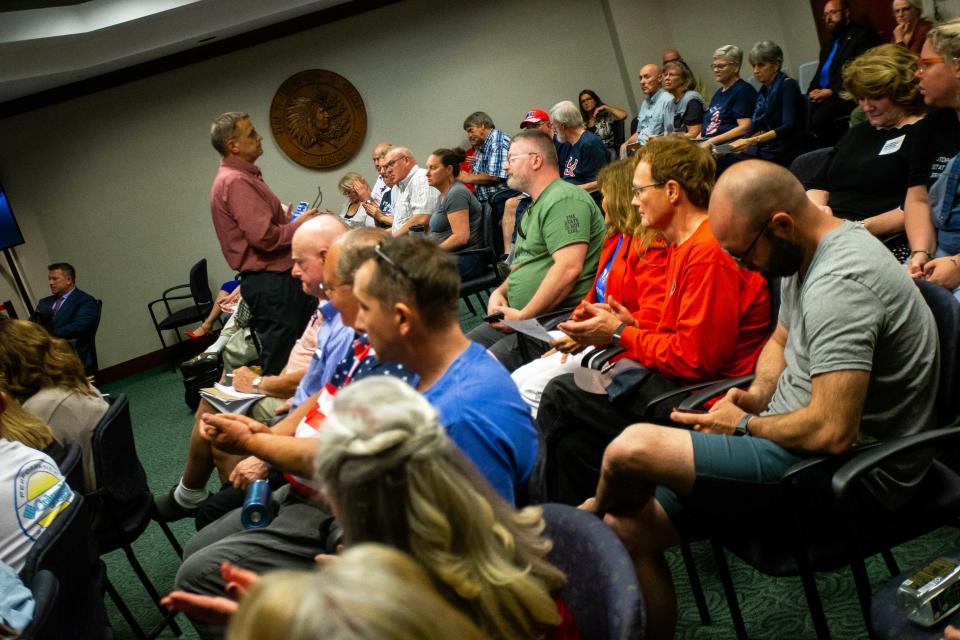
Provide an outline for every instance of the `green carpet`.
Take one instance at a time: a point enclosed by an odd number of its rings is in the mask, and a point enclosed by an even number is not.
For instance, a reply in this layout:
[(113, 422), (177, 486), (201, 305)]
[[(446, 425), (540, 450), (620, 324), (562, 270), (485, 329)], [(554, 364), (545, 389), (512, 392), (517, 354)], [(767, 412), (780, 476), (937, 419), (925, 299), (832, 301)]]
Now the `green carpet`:
[[(138, 453), (147, 473), (151, 488), (156, 492), (165, 492), (179, 480), (186, 454), (193, 416), (184, 403), (181, 375), (164, 368), (149, 371), (103, 387), (105, 393), (125, 393), (129, 396)], [(813, 638), (814, 634), (799, 579), (773, 579), (758, 573), (729, 555), (734, 581), (750, 638), (778, 640)], [(734, 634), (710, 547), (705, 544), (694, 544), (693, 550), (713, 620), (711, 625), (701, 627), (679, 551), (669, 553), (670, 565), (677, 584), (680, 614), (677, 638), (705, 640), (734, 638)], [(833, 636), (850, 640), (866, 637), (850, 571), (818, 574), (817, 582)], [(165, 593), (170, 590), (179, 561), (157, 525), (152, 524), (134, 545), (135, 552), (159, 591)], [(105, 556), (109, 576), (143, 627), (149, 631), (160, 619), (160, 615), (129, 566), (121, 550)], [(960, 546), (960, 530), (944, 529), (893, 550), (902, 569), (918, 566), (947, 550)], [(135, 637), (107, 598), (107, 606), (117, 639)], [(874, 586), (889, 578), (881, 560), (877, 557), (868, 566)], [(194, 532), (192, 519), (170, 525), (184, 544)], [(184, 616), (178, 616), (186, 638), (197, 638), (195, 632)], [(463, 309), (462, 323), (466, 328), (478, 322)], [(174, 638), (168, 629), (160, 638)]]

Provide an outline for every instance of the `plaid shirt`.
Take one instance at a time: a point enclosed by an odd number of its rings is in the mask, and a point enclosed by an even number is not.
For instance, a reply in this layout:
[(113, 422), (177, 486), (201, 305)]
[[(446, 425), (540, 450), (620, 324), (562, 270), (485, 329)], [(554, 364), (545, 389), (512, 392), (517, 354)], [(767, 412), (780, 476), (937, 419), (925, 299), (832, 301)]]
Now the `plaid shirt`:
[(476, 185), (476, 196), (479, 201), (484, 202), (488, 201), (498, 192), (507, 189), (506, 178), (505, 164), (511, 142), (510, 137), (497, 129), (492, 129), (484, 143), (477, 151), (474, 157), (472, 173), (494, 176), (502, 179), (501, 183)]

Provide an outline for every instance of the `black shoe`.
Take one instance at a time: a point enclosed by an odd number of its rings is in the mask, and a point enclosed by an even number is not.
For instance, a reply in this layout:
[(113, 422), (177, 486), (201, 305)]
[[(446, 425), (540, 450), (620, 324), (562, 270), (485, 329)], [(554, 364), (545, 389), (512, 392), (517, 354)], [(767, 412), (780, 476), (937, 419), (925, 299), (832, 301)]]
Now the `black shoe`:
[(180, 369), (184, 377), (194, 377), (210, 371), (216, 371), (219, 369), (220, 357), (219, 353), (212, 353), (204, 352), (180, 364)]
[(159, 496), (153, 495), (153, 504), (152, 515), (155, 520), (162, 522), (170, 522), (188, 518), (194, 517), (198, 510), (198, 507), (184, 507), (178, 503), (174, 497), (176, 485), (167, 494)]

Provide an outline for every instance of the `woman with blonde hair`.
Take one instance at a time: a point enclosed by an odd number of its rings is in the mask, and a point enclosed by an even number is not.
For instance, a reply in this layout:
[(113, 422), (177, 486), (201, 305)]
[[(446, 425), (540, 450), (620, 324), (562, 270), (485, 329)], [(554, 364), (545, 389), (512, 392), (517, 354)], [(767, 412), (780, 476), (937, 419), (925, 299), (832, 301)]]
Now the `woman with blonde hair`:
[[(594, 287), (572, 313), (570, 323), (588, 322), (592, 315), (592, 304), (608, 303), (611, 299), (629, 309), (644, 327), (653, 328), (659, 318), (665, 292), (666, 245), (661, 234), (644, 228), (637, 210), (632, 204), (633, 194), (632, 180), (636, 163), (633, 158), (617, 160), (600, 171), (598, 181), (607, 228), (607, 237), (601, 251)], [(553, 349), (542, 357), (519, 368), (510, 374), (536, 418), (543, 390), (550, 381), (561, 374), (574, 372), (580, 367), (585, 347), (595, 344), (581, 342), (565, 334), (561, 327), (550, 333), (554, 338)]]
[(366, 542), (383, 543), (406, 552), (424, 568), (449, 602), (472, 618), (487, 638), (503, 639), (553, 637), (572, 630), (573, 620), (559, 595), (566, 577), (546, 560), (552, 543), (541, 535), (544, 528), (541, 509), (531, 506), (517, 512), (500, 498), (447, 435), (435, 409), (409, 385), (385, 376), (361, 380), (338, 393), (319, 436), (316, 478), (344, 534), (346, 547)]
[(338, 183), (338, 189), (347, 200), (338, 214), (328, 210), (323, 212), (339, 216), (352, 228), (363, 226), (375, 226), (375, 219), (368, 214), (363, 206), (362, 192), (369, 192), (370, 188), (363, 176), (356, 172), (351, 171), (344, 174)]
[(38, 418), (25, 411), (17, 400), (8, 394), (0, 390), (6, 409), (0, 416), (0, 438), (13, 442), (18, 442), (39, 451), (43, 451), (56, 458), (53, 451), (47, 451), (54, 443), (53, 431)]
[(109, 406), (85, 377), (83, 365), (65, 340), (53, 337), (37, 324), (22, 320), (0, 319), (0, 385), (30, 413), (52, 429), (54, 439), (63, 447), (77, 441), (82, 447), (85, 490), (96, 489), (94, 464), (92, 454), (92, 432)]
[(349, 549), (341, 556), (324, 564), (318, 571), (286, 570), (268, 573), (244, 596), (228, 627), (227, 640), (403, 640), (434, 640), (440, 638), (455, 638), (459, 640), (481, 640), (485, 637), (474, 624), (439, 595), (425, 571), (405, 553), (383, 545), (363, 544)]
[(870, 233), (884, 241), (899, 260), (906, 261), (910, 253), (904, 235), (905, 211), (911, 207), (926, 208), (926, 191), (930, 165), (920, 155), (932, 132), (918, 125), (926, 110), (917, 79), (918, 58), (912, 51), (896, 45), (886, 44), (871, 49), (846, 65), (843, 71), (844, 99), (855, 99), (864, 111), (868, 121), (850, 128), (839, 141), (818, 175), (807, 183), (808, 194), (817, 204), (830, 206), (835, 216), (861, 223)]

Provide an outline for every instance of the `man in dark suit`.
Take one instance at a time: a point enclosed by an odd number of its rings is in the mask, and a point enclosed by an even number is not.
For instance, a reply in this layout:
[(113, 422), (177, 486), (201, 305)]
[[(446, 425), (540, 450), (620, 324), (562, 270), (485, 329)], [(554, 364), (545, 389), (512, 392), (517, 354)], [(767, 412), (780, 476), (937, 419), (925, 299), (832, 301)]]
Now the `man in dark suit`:
[(808, 88), (810, 103), (811, 130), (817, 137), (819, 146), (833, 146), (848, 126), (837, 121), (850, 113), (856, 105), (853, 101), (843, 99), (840, 95), (843, 89), (842, 70), (844, 65), (879, 43), (876, 34), (869, 28), (850, 21), (849, 3), (845, 0), (827, 0), (823, 10), (823, 19), (830, 36), (820, 52), (818, 68)]
[(88, 372), (92, 371), (94, 364), (91, 344), (99, 310), (97, 301), (93, 296), (75, 287), (75, 268), (67, 263), (55, 263), (48, 266), (48, 281), (52, 295), (39, 300), (33, 319), (41, 324), (54, 336), (68, 340), (75, 339), (74, 345), (78, 355)]

